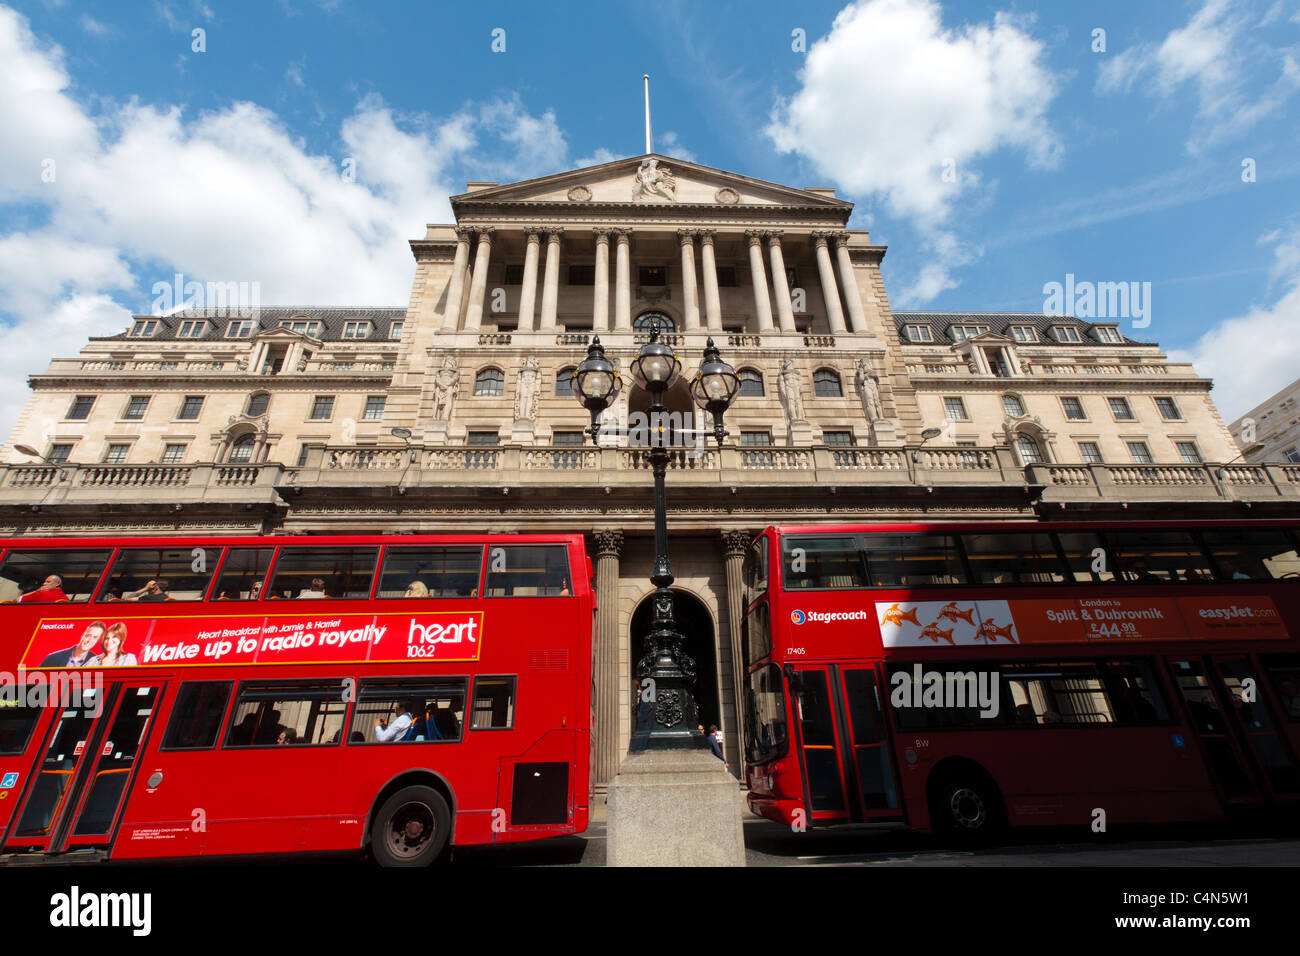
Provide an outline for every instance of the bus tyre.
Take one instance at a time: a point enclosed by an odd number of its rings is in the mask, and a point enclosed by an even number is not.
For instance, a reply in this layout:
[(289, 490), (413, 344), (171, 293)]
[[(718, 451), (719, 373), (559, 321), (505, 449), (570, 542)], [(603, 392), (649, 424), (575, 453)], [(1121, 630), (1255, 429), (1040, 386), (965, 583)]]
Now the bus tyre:
[(370, 849), (376, 862), (383, 867), (421, 867), (430, 865), (442, 856), (451, 835), (451, 813), (444, 798), (432, 788), (425, 786), (407, 786), (387, 798), (376, 813), (371, 824)]
[(933, 826), (937, 832), (962, 841), (977, 842), (992, 838), (1002, 827), (1002, 809), (996, 790), (991, 782), (974, 775), (950, 778), (935, 788), (931, 811)]

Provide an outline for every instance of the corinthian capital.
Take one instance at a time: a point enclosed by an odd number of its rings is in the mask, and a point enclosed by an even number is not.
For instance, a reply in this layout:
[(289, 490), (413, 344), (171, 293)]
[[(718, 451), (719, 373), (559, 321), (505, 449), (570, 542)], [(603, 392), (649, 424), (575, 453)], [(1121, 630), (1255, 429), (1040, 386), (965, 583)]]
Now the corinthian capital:
[(611, 529), (597, 530), (593, 534), (598, 557), (620, 557), (624, 544), (624, 535), (622, 531)]
[(725, 558), (743, 557), (755, 536), (752, 532), (740, 530), (721, 531), (721, 539)]
[(744, 235), (750, 246), (760, 246), (766, 233), (761, 230), (745, 230)]

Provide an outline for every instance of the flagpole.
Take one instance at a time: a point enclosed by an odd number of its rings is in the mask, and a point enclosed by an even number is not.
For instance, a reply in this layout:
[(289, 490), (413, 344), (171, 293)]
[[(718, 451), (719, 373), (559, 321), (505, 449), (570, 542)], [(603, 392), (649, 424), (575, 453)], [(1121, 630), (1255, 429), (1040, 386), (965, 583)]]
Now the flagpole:
[(649, 89), (649, 74), (643, 74), (645, 106), (645, 151), (647, 155), (653, 152), (652, 147)]

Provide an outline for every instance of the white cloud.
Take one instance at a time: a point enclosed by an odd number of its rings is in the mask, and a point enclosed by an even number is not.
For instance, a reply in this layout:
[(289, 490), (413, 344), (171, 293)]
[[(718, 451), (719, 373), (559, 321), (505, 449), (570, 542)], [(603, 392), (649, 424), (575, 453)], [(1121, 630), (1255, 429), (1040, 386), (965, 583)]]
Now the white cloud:
[(656, 151), (666, 156), (677, 158), (690, 162), (699, 162), (694, 153), (681, 144), (677, 133), (673, 131), (667, 131), (660, 136), (660, 141), (656, 146)]
[[(27, 397), (24, 374), (42, 370), (53, 356), (75, 355), (89, 336), (119, 333), (132, 312), (150, 308), (152, 284), (183, 272), (189, 281), (259, 282), (263, 304), (405, 305), (414, 268), (407, 242), (424, 234), (425, 223), (452, 219), (447, 196), (463, 191), (463, 169), (520, 180), (566, 167), (568, 147), (552, 111), (533, 116), (517, 97), (465, 106), (449, 117), (397, 115), (377, 97), (364, 98), (339, 129), (339, 157), (310, 153), (271, 111), (253, 103), (237, 102), (192, 116), (179, 106), (128, 103), (91, 116), (74, 99), (60, 49), (39, 42), (21, 15), (0, 6), (0, 124), (7, 142), (0, 154), (0, 200), (36, 204), (41, 225), (0, 236), (0, 330), (7, 345), (0, 369), (0, 436), (6, 433)], [(54, 182), (42, 182), (42, 159), (56, 159)]]
[(80, 25), (85, 32), (100, 36), (105, 36), (113, 32), (112, 28), (88, 15), (83, 15), (80, 19)]
[(623, 158), (615, 154), (608, 149), (602, 146), (597, 148), (594, 152), (587, 156), (581, 157), (575, 160), (575, 167), (578, 168), (600, 165)]
[[(1270, 10), (1261, 22), (1256, 22), (1257, 11), (1241, 5), (1237, 0), (1206, 0), (1186, 24), (1171, 31), (1160, 43), (1140, 43), (1103, 61), (1098, 71), (1096, 90), (1099, 94), (1128, 93), (1149, 77), (1153, 81), (1140, 86), (1167, 101), (1189, 85), (1196, 90), (1198, 119), (1186, 146), (1193, 151), (1243, 133), (1282, 108), (1300, 86), (1300, 68), (1293, 50), (1272, 47), (1257, 30), (1276, 18)], [(1263, 73), (1276, 72), (1272, 79), (1262, 79)]]
[(1260, 245), (1272, 245), (1273, 261), (1270, 273), (1275, 286), (1281, 286), (1281, 292), (1273, 303), (1252, 306), (1245, 314), (1223, 320), (1199, 338), (1189, 350), (1170, 350), (1171, 360), (1193, 362), (1198, 373), (1214, 380), (1213, 398), (1225, 421), (1232, 421), (1296, 379), (1300, 372), (1300, 287), (1300, 227), (1285, 233), (1275, 231), (1261, 238)]
[[(961, 197), (978, 192), (981, 182), (976, 162), (993, 152), (1008, 148), (1023, 151), (1030, 166), (1047, 168), (1059, 161), (1061, 145), (1044, 117), (1059, 84), (1045, 64), (1044, 45), (1024, 31), (1022, 21), (999, 11), (991, 24), (967, 24), (957, 29), (945, 29), (936, 0), (865, 0), (846, 7), (834, 20), (831, 33), (810, 47), (796, 94), (778, 103), (766, 132), (781, 151), (798, 153), (823, 177), (847, 192), (881, 197), (892, 214), (910, 220), (924, 234), (932, 254), (957, 241), (943, 226)], [(932, 262), (914, 288), (917, 298), (929, 297), (955, 284), (950, 271), (961, 262)]]

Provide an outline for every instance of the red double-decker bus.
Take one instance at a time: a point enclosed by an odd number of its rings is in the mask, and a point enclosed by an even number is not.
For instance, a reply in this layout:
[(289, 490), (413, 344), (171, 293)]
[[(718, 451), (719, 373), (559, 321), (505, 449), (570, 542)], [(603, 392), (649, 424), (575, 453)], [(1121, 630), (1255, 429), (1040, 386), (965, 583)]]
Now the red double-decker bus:
[(32, 858), (145, 858), (360, 849), (389, 866), (424, 866), (452, 846), (526, 840), (584, 831), (589, 813), (594, 609), (589, 558), (581, 535), (449, 536), (0, 541), (0, 666), (12, 672), (0, 677), (0, 852)]
[(745, 739), (750, 806), (761, 815), (792, 826), (885, 823), (971, 836), (1010, 826), (1087, 826), (1224, 819), (1240, 808), (1271, 808), (1294, 814), (1300, 795), (1300, 524), (1272, 521), (1129, 524), (1035, 523), (773, 527), (756, 538), (745, 564)]

